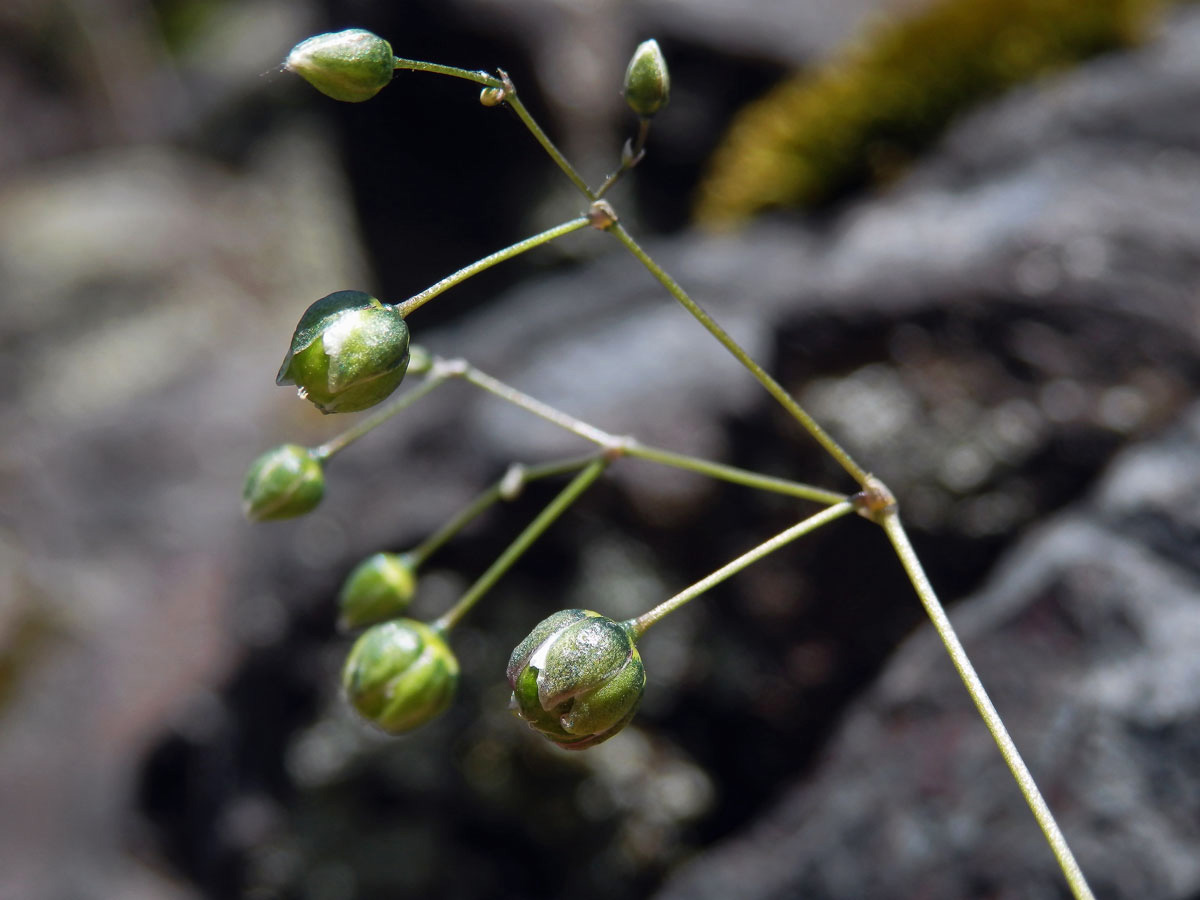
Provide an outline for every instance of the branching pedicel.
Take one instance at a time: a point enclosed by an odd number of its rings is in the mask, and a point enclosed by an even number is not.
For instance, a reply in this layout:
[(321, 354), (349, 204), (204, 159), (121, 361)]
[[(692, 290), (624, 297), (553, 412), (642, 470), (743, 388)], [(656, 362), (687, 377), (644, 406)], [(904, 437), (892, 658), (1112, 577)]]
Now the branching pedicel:
[[(360, 28), (312, 37), (296, 46), (284, 64), (331, 98), (348, 102), (367, 101), (389, 83), (396, 68), (426, 71), (479, 83), (484, 107), (508, 104), (553, 161), (590, 202), (585, 214), (496, 252), (452, 274), (404, 302), (389, 304), (358, 291), (339, 291), (315, 302), (302, 316), (278, 376), (325, 413), (365, 410), (389, 398), (407, 374), (424, 377), (422, 383), (316, 449), (286, 444), (264, 454), (250, 467), (243, 494), (245, 514), (254, 521), (304, 515), (321, 502), (324, 464), (339, 451), (452, 378), (462, 380), (557, 425), (596, 446), (590, 455), (533, 465), (517, 465), (423, 543), (404, 554), (375, 554), (353, 570), (339, 596), (341, 627), (366, 629), (351, 649), (342, 676), (347, 701), (365, 718), (389, 734), (407, 732), (437, 716), (452, 703), (459, 665), (446, 640), (453, 628), (545, 530), (612, 464), (627, 455), (820, 504), (821, 509), (641, 615), (620, 623), (592, 610), (560, 610), (539, 623), (513, 652), (507, 671), (514, 713), (561, 748), (584, 749), (613, 737), (633, 718), (645, 686), (645, 671), (636, 644), (647, 629), (694, 598), (782, 546), (854, 511), (882, 526), (1078, 899), (1093, 896), (1062, 834), (976, 674), (910, 544), (890, 490), (857, 462), (663, 270), (625, 229), (604, 194), (642, 159), (654, 114), (669, 102), (669, 74), (660, 46), (652, 39), (638, 46), (626, 71), (624, 95), (640, 122), (636, 136), (625, 144), (618, 167), (594, 191), (557, 149), (522, 105), (510, 77), (397, 58), (385, 40)], [(431, 299), (475, 274), (564, 235), (588, 227), (611, 234), (691, 313), (858, 483), (860, 492), (848, 495), (659, 449), (608, 433), (502, 383), (461, 360), (437, 359), (409, 342), (408, 317)], [(495, 503), (515, 497), (530, 481), (573, 475), (562, 490), (446, 612), (429, 624), (404, 618), (422, 564), (473, 519)]]

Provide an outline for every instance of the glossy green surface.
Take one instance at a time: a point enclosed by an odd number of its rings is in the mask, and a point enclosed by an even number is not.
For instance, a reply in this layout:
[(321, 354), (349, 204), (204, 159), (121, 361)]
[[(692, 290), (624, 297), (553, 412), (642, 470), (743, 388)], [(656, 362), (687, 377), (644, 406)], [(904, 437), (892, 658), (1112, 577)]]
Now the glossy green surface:
[(258, 457), (249, 467), (243, 487), (242, 502), (244, 515), (251, 521), (291, 518), (305, 514), (318, 505), (324, 494), (324, 478), (322, 466), (308, 448), (292, 444), (286, 444), (272, 449)]

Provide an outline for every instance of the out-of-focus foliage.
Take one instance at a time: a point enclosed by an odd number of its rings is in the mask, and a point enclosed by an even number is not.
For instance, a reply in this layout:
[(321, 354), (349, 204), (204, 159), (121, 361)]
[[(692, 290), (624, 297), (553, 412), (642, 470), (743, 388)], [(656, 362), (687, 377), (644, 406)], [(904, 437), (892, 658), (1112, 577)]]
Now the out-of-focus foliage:
[(706, 225), (733, 225), (765, 208), (820, 203), (849, 186), (893, 173), (917, 150), (935, 138), (956, 114), (1003, 90), (1089, 56), (1140, 40), (1162, 4), (1159, 0), (939, 0), (913, 17), (887, 22), (824, 67), (790, 77), (739, 113), (717, 149), (698, 195), (696, 218)]

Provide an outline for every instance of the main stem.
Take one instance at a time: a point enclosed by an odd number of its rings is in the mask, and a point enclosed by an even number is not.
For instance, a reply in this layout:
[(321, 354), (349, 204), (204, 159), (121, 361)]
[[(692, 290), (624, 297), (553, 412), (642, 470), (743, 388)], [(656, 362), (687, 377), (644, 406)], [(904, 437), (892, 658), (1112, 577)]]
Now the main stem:
[(518, 536), (467, 591), (454, 606), (432, 624), (434, 629), (443, 633), (450, 631), (532, 544), (600, 475), (609, 464), (607, 459), (601, 457), (594, 460), (565, 487)]
[(587, 198), (593, 201), (597, 199), (596, 194), (545, 133), (520, 100), (512, 83), (507, 74), (503, 73), (504, 79), (505, 101), (513, 110), (532, 135), (560, 169)]
[(878, 517), (900, 560), (978, 711), (998, 747), (1058, 862), (1074, 895), (1077, 900), (1094, 900), (1091, 890), (1054, 817), (985, 689), (932, 586), (910, 542), (896, 510), (892, 508)]
[(775, 379), (771, 376), (664, 270), (651, 258), (618, 222), (608, 229), (654, 276), (680, 304), (684, 306), (761, 384), (860, 485), (866, 486), (869, 475), (794, 399)]

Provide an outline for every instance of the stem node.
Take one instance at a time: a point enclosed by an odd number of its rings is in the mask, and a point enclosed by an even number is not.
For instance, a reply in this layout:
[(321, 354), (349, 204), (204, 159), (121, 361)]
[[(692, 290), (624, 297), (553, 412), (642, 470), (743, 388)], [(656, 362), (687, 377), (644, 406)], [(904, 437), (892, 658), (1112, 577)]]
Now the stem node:
[(880, 479), (873, 475), (868, 474), (863, 483), (863, 490), (853, 496), (851, 500), (858, 514), (876, 524), (882, 525), (884, 517), (895, 514), (898, 510), (898, 504), (893, 493)]

